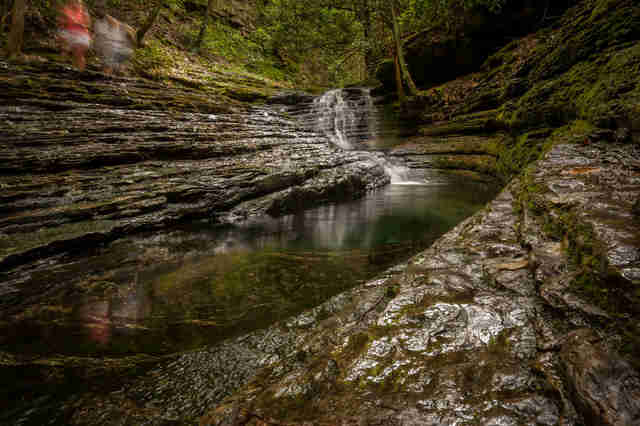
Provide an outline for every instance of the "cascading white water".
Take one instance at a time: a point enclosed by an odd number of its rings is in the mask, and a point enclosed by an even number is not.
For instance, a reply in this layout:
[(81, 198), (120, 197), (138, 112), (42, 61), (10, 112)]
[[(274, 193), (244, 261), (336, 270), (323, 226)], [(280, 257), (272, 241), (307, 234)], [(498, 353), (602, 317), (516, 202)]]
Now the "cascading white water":
[[(380, 112), (376, 107), (370, 94), (370, 90), (365, 88), (351, 88), (349, 89), (338, 89), (329, 91), (314, 100), (313, 110), (316, 116), (315, 129), (323, 133), (337, 146), (346, 150), (367, 149), (366, 142), (378, 137), (379, 121)], [(383, 156), (371, 153), (372, 158), (379, 162), (389, 176), (392, 184), (407, 182), (409, 170), (406, 166), (394, 164)]]
[(391, 184), (402, 184), (410, 182), (409, 177), (409, 168), (403, 165), (393, 164), (388, 160), (383, 157), (380, 162), (384, 169), (386, 174), (391, 178)]
[[(313, 109), (317, 117), (315, 129), (325, 134), (335, 145), (347, 150), (351, 150), (356, 149), (356, 143), (360, 140), (362, 136), (368, 136), (370, 127), (368, 122), (369, 112), (365, 105), (362, 104), (364, 97), (360, 95), (365, 94), (365, 89), (351, 89), (352, 96), (347, 96), (345, 90), (338, 89), (327, 92), (314, 100)], [(357, 96), (353, 96), (354, 92)]]

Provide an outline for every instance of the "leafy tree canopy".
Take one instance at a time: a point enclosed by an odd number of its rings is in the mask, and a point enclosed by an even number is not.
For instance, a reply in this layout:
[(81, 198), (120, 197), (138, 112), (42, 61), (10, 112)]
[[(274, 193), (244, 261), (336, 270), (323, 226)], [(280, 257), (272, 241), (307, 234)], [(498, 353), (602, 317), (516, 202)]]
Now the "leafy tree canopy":
[(319, 69), (327, 73), (326, 80), (339, 84), (365, 79), (379, 60), (391, 56), (394, 49), (392, 36), (391, 5), (395, 5), (400, 36), (404, 39), (413, 34), (436, 29), (451, 31), (455, 29), (466, 10), (482, 8), (493, 13), (499, 12), (508, 0), (262, 0), (260, 10), (259, 30), (255, 33), (256, 40), (267, 50), (273, 51), (286, 62), (306, 66), (309, 72)]

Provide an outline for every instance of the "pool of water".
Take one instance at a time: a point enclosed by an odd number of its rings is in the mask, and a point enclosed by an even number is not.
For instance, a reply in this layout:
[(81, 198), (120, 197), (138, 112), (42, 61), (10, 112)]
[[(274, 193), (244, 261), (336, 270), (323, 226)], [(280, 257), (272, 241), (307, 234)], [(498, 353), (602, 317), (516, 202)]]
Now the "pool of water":
[(57, 266), (33, 274), (34, 283), (52, 282), (47, 297), (23, 308), (13, 323), (0, 327), (0, 349), (21, 353), (125, 356), (140, 353), (159, 354), (176, 352), (213, 344), (223, 339), (262, 327), (317, 305), (334, 295), (374, 277), (378, 273), (425, 248), (445, 232), (486, 204), (498, 191), (493, 185), (430, 172), (412, 175), (408, 182), (388, 186), (357, 201), (324, 206), (280, 218), (269, 218), (233, 227), (195, 223), (162, 232), (125, 238), (91, 252), (68, 254), (57, 260)]

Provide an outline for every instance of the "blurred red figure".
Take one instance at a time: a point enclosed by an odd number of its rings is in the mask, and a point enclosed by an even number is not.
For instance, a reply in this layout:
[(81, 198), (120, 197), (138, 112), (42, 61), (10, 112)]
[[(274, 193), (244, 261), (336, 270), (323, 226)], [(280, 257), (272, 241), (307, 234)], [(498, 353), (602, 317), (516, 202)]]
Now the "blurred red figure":
[(90, 45), (91, 39), (89, 32), (90, 18), (86, 8), (82, 0), (70, 0), (67, 4), (62, 7), (58, 16), (59, 31), (58, 36), (62, 44), (62, 49), (65, 54), (71, 54), (73, 66), (82, 71), (86, 65), (85, 55)]

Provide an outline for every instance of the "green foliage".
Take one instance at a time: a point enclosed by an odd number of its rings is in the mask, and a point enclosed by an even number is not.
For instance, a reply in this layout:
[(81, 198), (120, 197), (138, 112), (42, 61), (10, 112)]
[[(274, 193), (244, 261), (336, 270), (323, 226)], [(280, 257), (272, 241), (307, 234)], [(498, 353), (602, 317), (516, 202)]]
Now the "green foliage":
[[(278, 67), (274, 62), (274, 58), (266, 52), (260, 40), (268, 37), (263, 29), (259, 29), (248, 39), (238, 30), (227, 26), (221, 22), (216, 21), (210, 23), (204, 37), (201, 52), (222, 58), (226, 61), (240, 66), (248, 71), (279, 81), (285, 81), (289, 78), (286, 71)], [(198, 28), (194, 27), (185, 32), (185, 45), (192, 45), (197, 36)]]
[[(268, 75), (277, 78), (293, 73), (297, 74), (298, 83), (309, 85), (348, 85), (367, 79), (375, 69), (375, 65), (392, 54), (392, 38), (389, 24), (390, 2), (381, 0), (264, 0), (255, 2), (257, 9), (257, 28), (247, 35), (224, 24), (223, 20), (212, 21), (204, 40), (203, 53), (215, 55), (258, 72), (266, 71)], [(462, 10), (475, 7), (483, 7), (492, 11), (498, 11), (507, 0), (396, 0), (401, 34), (405, 37), (446, 22), (453, 22)], [(202, 19), (202, 11), (206, 6), (206, 0), (190, 0), (193, 15), (185, 9), (185, 0), (106, 0), (107, 8), (137, 28), (155, 5), (159, 2), (164, 5), (164, 12), (174, 24), (177, 18), (185, 29), (183, 35), (184, 47), (191, 49), (197, 34), (196, 22)], [(35, 11), (42, 22), (41, 27), (54, 28), (57, 7), (67, 0), (33, 0), (29, 5), (28, 13)], [(136, 59), (140, 69), (146, 71), (159, 68), (170, 61), (157, 44), (141, 51)], [(85, 0), (87, 7), (93, 11), (97, 0)], [(234, 7), (225, 3), (224, 9)], [(193, 4), (201, 6), (197, 11)], [(167, 27), (166, 23), (156, 25)], [(160, 30), (166, 34), (166, 27)]]
[(362, 30), (353, 13), (347, 10), (330, 7), (317, 2), (292, 0), (274, 0), (265, 5), (260, 11), (259, 27), (252, 36), (253, 41), (266, 53), (274, 55), (279, 58), (283, 68), (297, 72), (301, 80), (318, 78), (325, 83), (340, 80), (348, 70), (344, 67), (348, 62), (349, 56), (354, 50), (354, 44), (362, 42), (361, 34)]
[(506, 4), (507, 0), (464, 0), (464, 7), (468, 9), (478, 7), (484, 7), (493, 13), (497, 13), (501, 11), (502, 7)]
[(159, 76), (162, 70), (171, 67), (174, 62), (168, 50), (157, 40), (150, 40), (144, 47), (136, 49), (132, 62), (134, 66), (139, 72), (144, 73), (150, 76)]
[[(214, 22), (209, 25), (208, 30), (203, 41), (203, 48), (217, 55), (223, 56), (229, 60), (238, 59), (245, 59), (250, 60), (255, 59), (255, 53), (259, 47), (254, 43), (245, 39), (239, 31), (228, 27), (219, 22)], [(196, 34), (195, 27), (190, 34), (191, 39), (195, 40)]]
[[(266, 52), (271, 52), (280, 58), (284, 68), (291, 68), (292, 63), (302, 65), (297, 71), (318, 77), (324, 84), (343, 85), (364, 80), (375, 70), (375, 64), (391, 56), (394, 49), (391, 34), (391, 2), (384, 0), (371, 0), (365, 1), (347, 0), (339, 2), (334, 0), (273, 0), (264, 2), (260, 10), (259, 28), (251, 37)], [(403, 39), (418, 33), (436, 28), (452, 29), (457, 27), (464, 11), (473, 8), (482, 8), (494, 13), (499, 12), (508, 0), (395, 0), (400, 34)]]

